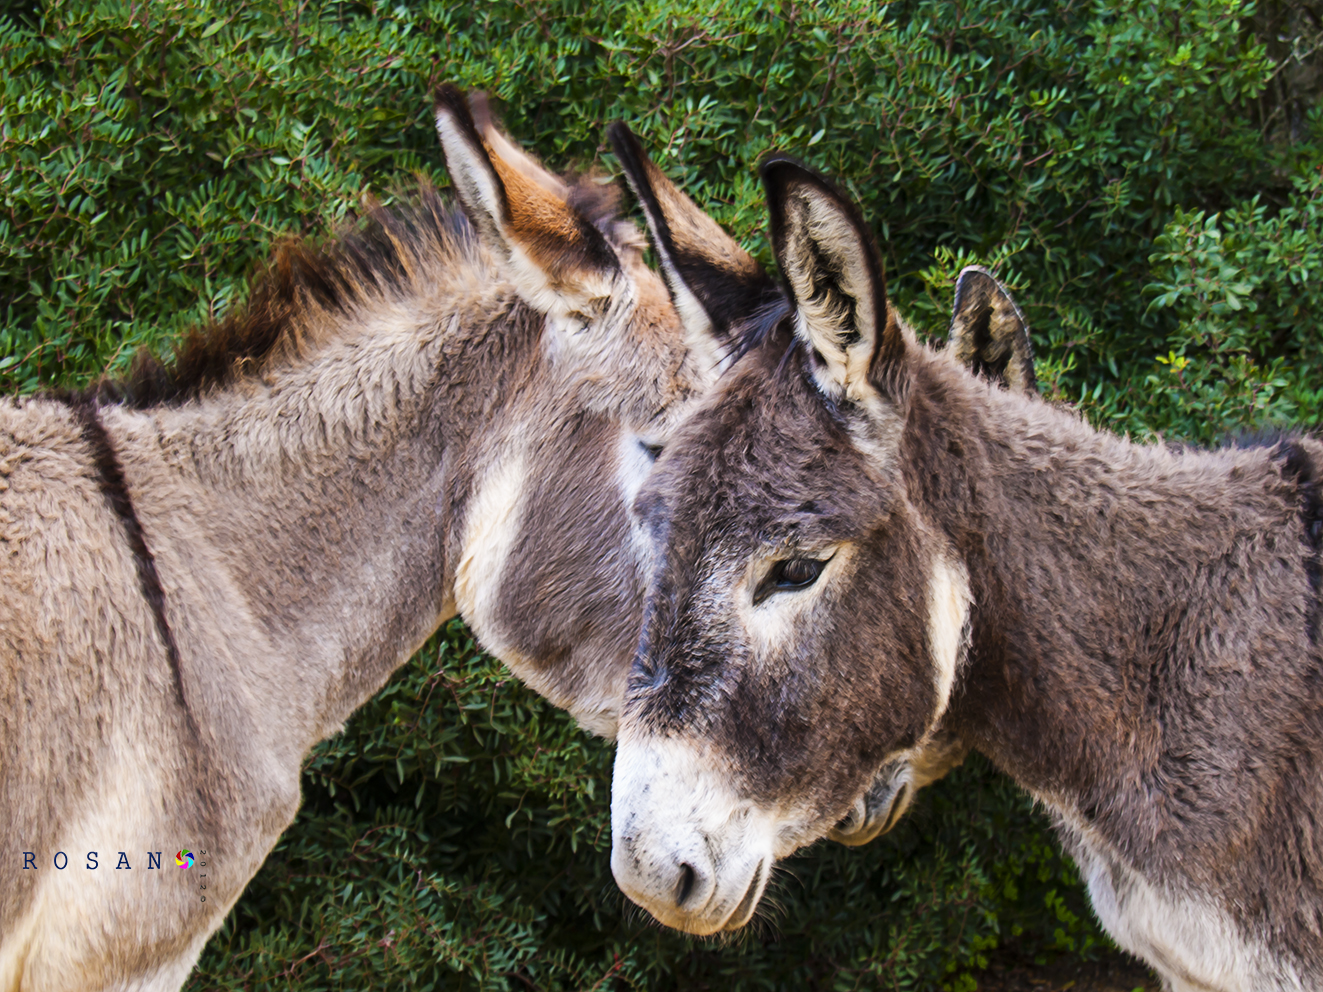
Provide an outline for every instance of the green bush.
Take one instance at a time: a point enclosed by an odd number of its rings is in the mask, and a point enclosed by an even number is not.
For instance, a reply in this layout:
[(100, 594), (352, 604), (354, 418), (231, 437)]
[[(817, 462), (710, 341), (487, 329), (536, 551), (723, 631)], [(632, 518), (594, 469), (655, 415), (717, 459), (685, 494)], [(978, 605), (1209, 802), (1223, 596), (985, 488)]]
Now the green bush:
[[(30, 391), (121, 370), (139, 345), (164, 348), (182, 328), (224, 313), (278, 238), (325, 235), (370, 193), (388, 201), (422, 178), (445, 183), (428, 94), (443, 79), (495, 93), (510, 131), (555, 165), (612, 170), (603, 125), (621, 117), (646, 137), (661, 164), (766, 262), (765, 214), (753, 164), (769, 148), (791, 149), (843, 181), (872, 218), (885, 252), (890, 293), (919, 327), (941, 335), (957, 270), (971, 260), (992, 264), (1012, 285), (1032, 324), (1045, 389), (1113, 430), (1214, 441), (1236, 429), (1319, 421), (1320, 118), (1291, 33), (1310, 19), (1289, 2), (1257, 10), (1235, 0), (890, 2), (779, 3), (648, 0), (611, 6), (568, 0), (390, 4), (302, 0), (53, 0), (0, 4), (0, 389)], [(918, 811), (889, 837), (857, 852), (822, 844), (787, 863), (761, 926), (722, 945), (660, 931), (623, 903), (607, 869), (610, 748), (522, 689), (453, 623), (308, 762), (303, 811), (204, 955), (190, 988), (685, 989), (969, 988), (991, 949), (1011, 945), (1020, 955), (1091, 954), (1102, 942), (1076, 877), (1025, 797), (978, 758), (923, 796)]]

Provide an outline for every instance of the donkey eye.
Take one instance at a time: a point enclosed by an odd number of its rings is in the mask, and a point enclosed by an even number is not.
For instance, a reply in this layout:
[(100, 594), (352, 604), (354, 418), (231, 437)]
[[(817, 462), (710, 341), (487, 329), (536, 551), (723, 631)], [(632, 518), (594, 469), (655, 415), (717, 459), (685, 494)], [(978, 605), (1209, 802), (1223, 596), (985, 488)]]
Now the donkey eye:
[(777, 563), (773, 570), (776, 587), (781, 588), (801, 588), (812, 584), (817, 579), (826, 563), (825, 561), (801, 558), (784, 560)]
[(660, 443), (650, 443), (640, 439), (639, 445), (652, 461), (655, 461), (663, 450), (663, 445)]
[(830, 559), (822, 560), (806, 558), (782, 559), (776, 562), (757, 590), (754, 597), (755, 606), (777, 591), (794, 590), (806, 588), (814, 584)]

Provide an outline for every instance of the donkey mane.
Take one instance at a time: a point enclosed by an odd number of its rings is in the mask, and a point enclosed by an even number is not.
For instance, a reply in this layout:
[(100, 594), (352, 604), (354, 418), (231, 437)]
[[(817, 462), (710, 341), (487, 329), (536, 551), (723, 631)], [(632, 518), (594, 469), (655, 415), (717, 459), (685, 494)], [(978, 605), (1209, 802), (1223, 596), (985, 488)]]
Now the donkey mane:
[[(137, 410), (162, 405), (179, 405), (296, 356), (316, 340), (318, 329), (333, 329), (334, 322), (304, 320), (312, 314), (344, 314), (369, 301), (395, 296), (416, 283), (421, 271), (459, 264), (482, 270), (495, 269), (466, 215), (429, 184), (422, 187), (415, 202), (391, 209), (370, 202), (364, 215), (324, 242), (292, 239), (278, 245), (254, 277), (248, 299), (220, 320), (189, 329), (174, 347), (172, 359), (164, 360), (145, 347), (139, 350), (126, 377), (101, 379), (80, 393), (65, 397), (73, 401), (116, 402)], [(616, 190), (580, 180), (570, 186), (570, 204), (586, 218), (621, 246), (635, 246), (637, 239), (619, 219)]]
[(389, 295), (408, 284), (419, 262), (438, 258), (446, 262), (477, 255), (477, 241), (465, 215), (443, 200), (434, 188), (425, 186), (417, 203), (395, 211), (373, 205), (355, 228), (351, 227), (324, 243), (292, 239), (278, 245), (253, 279), (248, 299), (220, 321), (189, 329), (175, 346), (172, 361), (164, 361), (145, 347), (138, 352), (126, 378), (102, 380), (88, 389), (97, 399), (120, 402), (132, 408), (180, 404), (248, 375), (255, 375), (279, 359), (297, 354), (305, 343), (299, 333), (306, 323), (300, 319), (314, 311), (344, 313), (367, 300)]

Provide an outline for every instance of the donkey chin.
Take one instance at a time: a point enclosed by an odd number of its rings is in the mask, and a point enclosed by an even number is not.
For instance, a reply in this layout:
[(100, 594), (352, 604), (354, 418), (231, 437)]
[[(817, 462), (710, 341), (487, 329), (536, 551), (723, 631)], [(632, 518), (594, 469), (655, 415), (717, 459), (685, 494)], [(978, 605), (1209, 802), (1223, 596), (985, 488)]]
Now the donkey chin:
[(858, 798), (849, 812), (827, 835), (830, 839), (849, 846), (862, 845), (891, 830), (908, 810), (917, 792), (943, 777), (964, 762), (971, 748), (954, 733), (939, 727), (930, 734), (923, 744), (888, 761), (878, 773), (868, 791)]
[(856, 800), (849, 813), (828, 832), (828, 838), (848, 846), (860, 846), (891, 830), (907, 810), (917, 789), (915, 767), (904, 758), (890, 762), (884, 766), (867, 792)]
[(751, 919), (769, 880), (774, 862), (801, 845), (778, 829), (782, 818), (738, 798), (712, 767), (712, 761), (672, 738), (655, 738), (642, 745), (622, 740), (617, 749), (613, 781), (611, 869), (624, 894), (667, 926), (700, 936), (741, 928)]

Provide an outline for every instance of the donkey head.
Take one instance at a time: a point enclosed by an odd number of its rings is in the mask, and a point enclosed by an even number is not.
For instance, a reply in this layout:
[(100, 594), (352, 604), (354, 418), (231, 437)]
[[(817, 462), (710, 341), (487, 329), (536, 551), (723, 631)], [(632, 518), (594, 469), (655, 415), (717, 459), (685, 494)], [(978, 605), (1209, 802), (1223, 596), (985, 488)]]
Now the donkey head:
[[(713, 332), (728, 350), (735, 339), (775, 313), (785, 298), (759, 265), (648, 160), (638, 140), (622, 122), (608, 129), (612, 145), (642, 208), (668, 287), (692, 337)], [(1015, 392), (1036, 392), (1032, 348), (1026, 323), (1006, 289), (984, 267), (968, 266), (958, 276), (946, 351), (964, 366)], [(939, 733), (914, 753), (886, 764), (866, 793), (858, 797), (846, 818), (828, 833), (832, 839), (848, 845), (863, 845), (891, 827), (905, 813), (917, 790), (945, 776), (962, 762), (969, 749), (954, 733)]]
[[(470, 445), (466, 509), (452, 543), (455, 605), (486, 646), (532, 687), (597, 733), (613, 735), (636, 643), (650, 543), (633, 514), (633, 501), (658, 452), (691, 402), (714, 382), (723, 353), (722, 326), (688, 296), (682, 298), (684, 320), (672, 304), (667, 287), (644, 262), (641, 241), (633, 227), (614, 218), (612, 192), (592, 182), (569, 184), (547, 172), (491, 125), (484, 101), (445, 87), (438, 94), (437, 121), (450, 173), (473, 227), (501, 277), (478, 306), (505, 315), (481, 341), (464, 342), (464, 352), (505, 366), (472, 377), (487, 386), (473, 418), (483, 428)], [(684, 258), (692, 237), (702, 237), (736, 272), (746, 276), (753, 262), (640, 154), (634, 165), (648, 174), (646, 187), (677, 233), (672, 257)], [(776, 289), (764, 276), (761, 291)]]
[(922, 350), (887, 302), (879, 256), (856, 208), (826, 180), (787, 159), (774, 158), (763, 166), (774, 246), (791, 301), (781, 320), (771, 320), (682, 427), (638, 497), (641, 511), (658, 544), (639, 649), (621, 724), (613, 787), (613, 871), (624, 892), (667, 924), (699, 934), (738, 927), (750, 919), (775, 860), (824, 835), (845, 818), (884, 765), (911, 760), (934, 743), (962, 662), (971, 597), (967, 573), (951, 537), (924, 512), (925, 487), (946, 484), (924, 459), (946, 457), (940, 433), (927, 424), (938, 400), (975, 402), (989, 387), (954, 371), (951, 358)]

